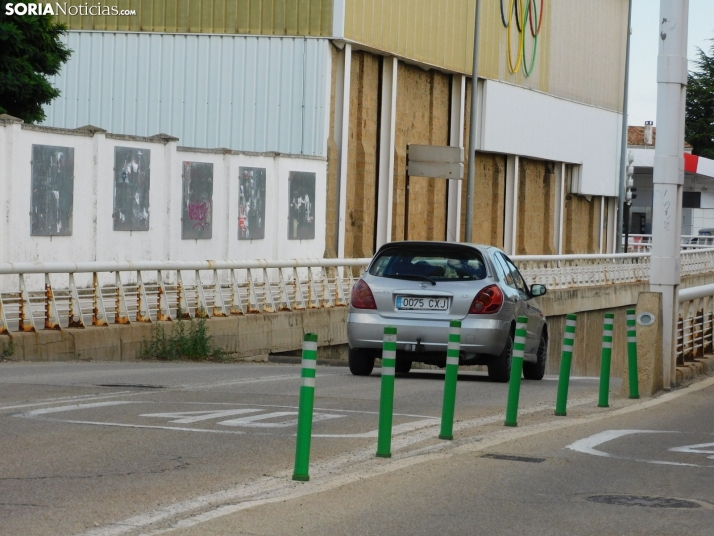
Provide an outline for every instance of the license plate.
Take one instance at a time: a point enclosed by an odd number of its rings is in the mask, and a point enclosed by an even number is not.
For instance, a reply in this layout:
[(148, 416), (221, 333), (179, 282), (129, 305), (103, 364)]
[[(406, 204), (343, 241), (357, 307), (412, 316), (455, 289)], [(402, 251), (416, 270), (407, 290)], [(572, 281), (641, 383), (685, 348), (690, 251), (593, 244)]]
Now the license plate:
[(397, 296), (396, 303), (397, 310), (418, 310), (441, 311), (446, 311), (449, 307), (449, 299), (444, 297), (419, 297)]

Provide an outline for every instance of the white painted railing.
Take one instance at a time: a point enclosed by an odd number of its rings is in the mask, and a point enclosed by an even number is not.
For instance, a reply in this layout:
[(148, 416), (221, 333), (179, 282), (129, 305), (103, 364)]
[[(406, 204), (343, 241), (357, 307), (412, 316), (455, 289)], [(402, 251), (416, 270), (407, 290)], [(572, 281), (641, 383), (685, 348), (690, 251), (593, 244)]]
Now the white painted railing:
[[(682, 235), (680, 241), (681, 246), (684, 250), (695, 249), (704, 249), (714, 247), (714, 236), (698, 235)], [(628, 252), (632, 253), (647, 252), (651, 251), (652, 243), (652, 234), (631, 234), (628, 238)], [(624, 244), (624, 235), (621, 242)]]
[[(107, 325), (110, 319), (119, 324), (201, 316), (224, 316), (343, 306), (348, 305), (351, 288), (371, 260), (364, 259), (330, 259), (271, 261), (178, 261), (55, 263), (0, 263), (0, 288), (9, 288), (9, 292), (0, 292), (0, 333), (11, 331), (33, 331), (43, 324), (45, 329)], [(649, 253), (611, 255), (512, 256), (528, 283), (545, 283), (551, 290), (647, 281), (649, 276)], [(682, 251), (682, 275), (714, 273), (714, 249)]]
[(700, 358), (705, 354), (712, 353), (713, 349), (713, 341), (712, 336), (714, 325), (714, 284), (713, 284), (679, 290), (679, 311), (677, 329), (676, 356), (678, 365)]
[[(104, 326), (112, 317), (115, 324), (181, 318), (237, 315), (341, 306), (347, 305), (352, 286), (371, 259), (308, 259), (279, 261), (214, 261), (39, 263), (0, 263), (0, 275), (20, 277), (17, 291), (0, 293), (0, 333), (11, 331), (35, 331), (38, 322), (48, 329), (60, 330), (65, 327)], [(41, 285), (40, 275), (44, 275), (44, 291)], [(66, 285), (58, 284), (65, 276)]]

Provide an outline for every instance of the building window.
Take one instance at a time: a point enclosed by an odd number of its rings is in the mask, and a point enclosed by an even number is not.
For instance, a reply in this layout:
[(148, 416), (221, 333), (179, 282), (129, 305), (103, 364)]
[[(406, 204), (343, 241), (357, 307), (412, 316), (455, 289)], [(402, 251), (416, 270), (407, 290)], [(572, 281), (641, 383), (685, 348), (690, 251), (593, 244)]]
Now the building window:
[(701, 208), (701, 192), (683, 192), (683, 197), (682, 208)]

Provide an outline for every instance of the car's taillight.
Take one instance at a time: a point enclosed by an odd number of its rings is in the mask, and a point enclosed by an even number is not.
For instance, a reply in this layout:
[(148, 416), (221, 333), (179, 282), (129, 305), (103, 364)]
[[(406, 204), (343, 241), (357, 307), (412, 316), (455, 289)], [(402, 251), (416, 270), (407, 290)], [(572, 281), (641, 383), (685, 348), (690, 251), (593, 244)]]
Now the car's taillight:
[(376, 309), (376, 303), (370, 288), (364, 280), (360, 279), (354, 286), (351, 293), (351, 305), (356, 308), (361, 309)]
[(502, 306), (504, 301), (504, 296), (502, 290), (496, 285), (491, 285), (482, 289), (475, 298), (469, 310), (469, 314), (490, 314), (498, 312)]

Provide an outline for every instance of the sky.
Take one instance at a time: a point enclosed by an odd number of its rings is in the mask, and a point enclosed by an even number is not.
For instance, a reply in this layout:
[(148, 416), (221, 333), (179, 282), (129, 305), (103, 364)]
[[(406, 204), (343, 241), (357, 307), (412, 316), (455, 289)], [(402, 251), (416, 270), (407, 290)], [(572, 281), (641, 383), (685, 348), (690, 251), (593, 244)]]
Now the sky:
[[(644, 125), (645, 121), (650, 120), (656, 123), (657, 89), (656, 73), (657, 67), (659, 20), (659, 0), (633, 0), (631, 47), (630, 58), (630, 83), (628, 105), (628, 125)], [(695, 59), (698, 47), (709, 53), (714, 42), (710, 41), (714, 36), (714, 0), (689, 0), (688, 56), (689, 60)], [(694, 67), (690, 61), (690, 70)]]

